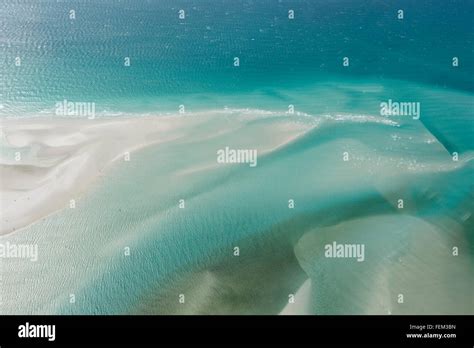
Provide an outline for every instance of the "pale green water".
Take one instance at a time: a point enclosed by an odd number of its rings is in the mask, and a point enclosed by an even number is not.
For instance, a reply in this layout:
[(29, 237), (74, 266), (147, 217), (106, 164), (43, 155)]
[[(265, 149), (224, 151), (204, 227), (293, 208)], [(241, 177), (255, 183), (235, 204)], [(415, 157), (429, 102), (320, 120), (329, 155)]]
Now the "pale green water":
[[(3, 83), (1, 117), (51, 116), (55, 103), (64, 99), (96, 103), (99, 117), (135, 117), (175, 113), (182, 103), (188, 112), (207, 109), (217, 115), (189, 136), (189, 144), (172, 143), (139, 151), (128, 165), (116, 165), (79, 202), (76, 210), (63, 210), (13, 234), (0, 237), (1, 241), (38, 243), (41, 257), (37, 263), (2, 258), (2, 313), (279, 313), (306, 279), (312, 279), (311, 312), (320, 314), (387, 313), (474, 313), (473, 228), (473, 59), (472, 2), (462, 1), (447, 7), (416, 1), (389, 3), (370, 2), (264, 1), (258, 3), (221, 1), (145, 2), (84, 1), (69, 3), (7, 1), (1, 10), (2, 79)], [(229, 145), (253, 148), (270, 141), (275, 123), (312, 123), (323, 122), (303, 137), (260, 159), (257, 167), (220, 167), (182, 176), (180, 171), (215, 161), (215, 149)], [(371, 121), (370, 115), (380, 122), (380, 103), (389, 99), (421, 103), (420, 122), (407, 117), (391, 118), (401, 126)], [(351, 260), (329, 260), (322, 256), (324, 244), (334, 241), (366, 244), (366, 260), (360, 264)], [(265, 117), (218, 114), (224, 107), (286, 112), (289, 104), (308, 116)], [(225, 128), (225, 116), (242, 127), (237, 131), (219, 137), (218, 131)], [(403, 7), (407, 16), (402, 22), (396, 19), (396, 9)], [(187, 20), (179, 22), (177, 10), (186, 8)], [(288, 8), (295, 8), (296, 20), (287, 21)], [(354, 156), (351, 162), (341, 161), (344, 150)], [(186, 293), (187, 305), (177, 303), (179, 293)], [(78, 18), (71, 22), (67, 13), (73, 7)], [(180, 198), (186, 198), (186, 210), (176, 207)], [(241, 57), (241, 67), (232, 67), (232, 58)], [(460, 67), (451, 66), (452, 56), (460, 57)], [(406, 208), (397, 210), (396, 203), (403, 196)], [(231, 253), (237, 244), (242, 250), (238, 259)], [(396, 304), (399, 292), (405, 294), (405, 304)], [(343, 56), (350, 56), (350, 67), (342, 67)], [(296, 209), (287, 209), (290, 197), (296, 200)], [(125, 56), (131, 56), (131, 67), (122, 66)], [(74, 306), (68, 303), (71, 292), (78, 298)], [(452, 162), (451, 152), (460, 153), (460, 161)], [(123, 257), (124, 246), (132, 248), (130, 257)], [(452, 256), (452, 246), (459, 246), (460, 256)], [(21, 56), (21, 67), (13, 65), (16, 56)], [(3, 148), (3, 157), (13, 151)], [(209, 134), (207, 141), (195, 140)]]

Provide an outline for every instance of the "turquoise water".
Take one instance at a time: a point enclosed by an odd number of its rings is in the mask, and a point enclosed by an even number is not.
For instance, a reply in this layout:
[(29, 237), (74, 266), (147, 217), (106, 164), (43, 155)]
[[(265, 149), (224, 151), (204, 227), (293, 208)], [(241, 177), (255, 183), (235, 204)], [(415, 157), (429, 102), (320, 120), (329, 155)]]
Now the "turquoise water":
[[(3, 1), (1, 29), (2, 74), (5, 87), (2, 92), (2, 115), (14, 115), (52, 111), (56, 103), (63, 100), (95, 102), (98, 114), (175, 112), (182, 103), (189, 111), (227, 107), (245, 107), (281, 110), (294, 103), (299, 111), (317, 115), (327, 110), (339, 112), (378, 112), (379, 99), (374, 106), (370, 95), (359, 88), (366, 80), (384, 88), (380, 97), (404, 100), (410, 98), (425, 104), (425, 98), (431, 98), (421, 121), (451, 146), (454, 138), (461, 139), (457, 151), (472, 147), (471, 137), (460, 130), (472, 133), (473, 104), (470, 97), (474, 86), (472, 1), (456, 1), (450, 7), (425, 1), (378, 2), (268, 1), (255, 2), (239, 1), (81, 1), (66, 2)], [(425, 95), (424, 86), (432, 86), (441, 93), (434, 96)], [(350, 57), (350, 67), (342, 67), (342, 57)], [(462, 92), (467, 96), (459, 101), (452, 91)], [(404, 9), (404, 20), (397, 19), (397, 9)], [(452, 127), (458, 132), (455, 136), (443, 135)], [(238, 68), (233, 66), (233, 58), (239, 56), (241, 63)], [(343, 89), (347, 81), (354, 81), (355, 88)], [(288, 9), (295, 10), (295, 19), (288, 20)], [(459, 57), (459, 67), (452, 67), (452, 57)], [(178, 19), (179, 9), (185, 9), (185, 20)], [(130, 57), (131, 66), (124, 67), (124, 57)], [(408, 90), (403, 82), (420, 85)], [(75, 10), (75, 19), (69, 19), (69, 10)], [(15, 57), (21, 57), (21, 66), (15, 66)]]
[[(149, 147), (139, 152), (129, 166), (117, 166), (87, 192), (74, 211), (64, 209), (0, 240), (38, 243), (43, 255), (37, 264), (3, 259), (3, 313), (192, 313), (279, 314), (288, 300), (308, 278), (312, 286), (309, 312), (319, 314), (390, 313), (474, 313), (473, 186), (474, 50), (473, 1), (455, 1), (447, 5), (426, 1), (72, 1), (2, 1), (0, 48), (2, 60), (2, 118), (54, 116), (55, 103), (65, 100), (95, 103), (98, 117), (134, 117), (175, 114), (182, 103), (189, 114), (205, 110), (216, 115), (189, 135), (189, 143)], [(231, 145), (254, 148), (269, 140), (277, 124), (319, 124), (312, 131), (259, 159), (258, 168), (226, 167), (183, 176), (181, 171), (213, 162), (216, 148)], [(367, 261), (361, 264), (324, 259), (320, 250), (334, 239), (367, 245)], [(389, 100), (421, 103), (420, 121), (405, 117), (380, 118), (380, 103)], [(270, 111), (279, 116), (263, 118), (251, 112), (231, 114), (238, 129), (220, 136), (225, 126), (226, 108)], [(356, 160), (349, 165), (340, 160), (343, 152), (349, 150)], [(186, 215), (175, 204), (182, 196), (187, 200)], [(176, 303), (178, 293), (187, 293), (187, 306)], [(237, 261), (232, 255), (232, 247), (239, 245), (243, 253)], [(407, 203), (402, 213), (395, 204), (402, 195)], [(295, 197), (297, 209), (287, 209), (288, 197)], [(454, 262), (450, 252), (454, 245), (462, 250)], [(125, 245), (131, 247), (132, 255), (125, 259), (121, 253)], [(396, 303), (399, 292), (405, 293), (406, 302), (401, 306)], [(285, 114), (292, 103), (300, 116)], [(76, 306), (69, 303), (70, 292), (78, 298)], [(295, 10), (295, 20), (288, 20), (288, 9)], [(404, 9), (404, 20), (397, 19), (397, 9)], [(460, 153), (460, 161), (452, 162), (452, 152)], [(178, 19), (178, 10), (185, 9), (186, 19)], [(342, 65), (343, 56), (351, 59), (348, 68)], [(131, 57), (131, 66), (124, 67), (124, 57)], [(459, 66), (452, 67), (452, 57), (459, 57)], [(75, 9), (76, 19), (69, 19), (69, 10)], [(234, 57), (240, 57), (240, 67), (233, 66)], [(21, 57), (21, 66), (15, 66), (15, 57)]]
[[(448, 89), (473, 91), (473, 64), (472, 1), (458, 1), (448, 7), (425, 1), (378, 2), (268, 1), (257, 2), (235, 1), (79, 1), (66, 2), (46, 1), (2, 1), (2, 32), (1, 43), (4, 78), (7, 86), (4, 97), (6, 111), (38, 103), (46, 109), (53, 103), (64, 98), (90, 99), (107, 107), (125, 99), (123, 105), (129, 105), (129, 100), (160, 107), (171, 96), (183, 98), (194, 95), (242, 93), (261, 89), (269, 91), (315, 83), (357, 77), (377, 79), (380, 83), (392, 79), (420, 82)], [(450, 64), (453, 56), (459, 57), (459, 68), (454, 70)], [(398, 20), (395, 13), (400, 7), (405, 10), (405, 19)], [(350, 57), (350, 68), (344, 68), (341, 63), (344, 56)], [(295, 10), (295, 20), (287, 19), (288, 8)], [(236, 70), (232, 63), (237, 55), (242, 65)], [(178, 9), (186, 10), (185, 20), (178, 19)], [(131, 67), (124, 68), (124, 57), (131, 57)], [(21, 67), (15, 66), (15, 57), (22, 58)], [(76, 19), (69, 19), (70, 9), (75, 10)]]

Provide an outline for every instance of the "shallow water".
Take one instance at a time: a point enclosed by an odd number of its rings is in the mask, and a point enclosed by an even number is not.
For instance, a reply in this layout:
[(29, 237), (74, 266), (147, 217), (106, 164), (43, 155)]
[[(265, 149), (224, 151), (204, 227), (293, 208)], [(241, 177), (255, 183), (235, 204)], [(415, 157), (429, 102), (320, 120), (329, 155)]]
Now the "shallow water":
[[(6, 60), (3, 79), (6, 83), (0, 114), (3, 118), (54, 116), (56, 103), (65, 100), (96, 103), (97, 118), (146, 116), (177, 115), (178, 105), (185, 104), (186, 116), (204, 119), (187, 139), (149, 147), (134, 153), (131, 162), (114, 165), (81, 197), (76, 208), (62, 210), (12, 234), (0, 237), (1, 242), (39, 244), (39, 262), (2, 258), (1, 313), (160, 313), (277, 314), (288, 305), (288, 297), (310, 280), (302, 312), (320, 314), (367, 314), (474, 313), (473, 186), (473, 59), (472, 2), (462, 1), (447, 7), (416, 1), (374, 3), (293, 1), (283, 2), (216, 2), (90, 1), (64, 2), (8, 1), (2, 8), (1, 48)], [(275, 139), (296, 123), (306, 131), (301, 136), (267, 152), (260, 152), (256, 168), (243, 164), (218, 166), (215, 150), (226, 147), (267, 150)], [(325, 258), (324, 247), (331, 242), (365, 244), (365, 261)], [(421, 103), (419, 121), (410, 116), (380, 116), (380, 103), (390, 100)], [(396, 20), (396, 9), (405, 8), (405, 20)], [(2, 161), (16, 149), (2, 147)], [(295, 9), (296, 20), (287, 20), (288, 7)], [(180, 8), (186, 8), (186, 21), (177, 19)], [(350, 56), (350, 67), (342, 67), (343, 56)], [(451, 65), (453, 55), (461, 58), (458, 68)], [(241, 57), (241, 67), (232, 66), (234, 56)], [(131, 67), (123, 67), (123, 58), (131, 56)], [(67, 13), (74, 6), (76, 19), (70, 20)], [(295, 199), (295, 209), (288, 209), (288, 199)], [(185, 199), (186, 209), (178, 208), (179, 199)], [(21, 66), (13, 65), (16, 56), (21, 56)], [(295, 106), (295, 114), (288, 114), (288, 105)], [(459, 161), (453, 161), (452, 152), (459, 153)], [(240, 256), (233, 255), (235, 246), (240, 247)], [(71, 305), (69, 294), (75, 294), (76, 302)], [(404, 208), (398, 208), (398, 199), (404, 199)], [(130, 256), (124, 256), (124, 247), (130, 247)], [(179, 302), (179, 294), (185, 294), (185, 304)], [(453, 247), (459, 248), (459, 255), (453, 257)]]

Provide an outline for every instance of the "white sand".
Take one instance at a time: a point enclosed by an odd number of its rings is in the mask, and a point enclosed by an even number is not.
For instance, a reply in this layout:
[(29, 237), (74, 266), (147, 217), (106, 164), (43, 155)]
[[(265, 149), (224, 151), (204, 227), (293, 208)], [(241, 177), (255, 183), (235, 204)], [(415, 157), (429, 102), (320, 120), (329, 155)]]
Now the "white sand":
[[(0, 234), (7, 234), (19, 229), (61, 208), (69, 207), (71, 199), (77, 200), (83, 191), (98, 177), (103, 173), (105, 168), (115, 161), (125, 161), (125, 152), (131, 152), (149, 144), (166, 142), (183, 136), (196, 121), (188, 117), (185, 124), (179, 117), (162, 117), (158, 118), (146, 118), (107, 120), (35, 119), (2, 120), (2, 145), (10, 151), (2, 154), (0, 161), (1, 178), (0, 185), (1, 198), (0, 221)], [(21, 152), (21, 160), (15, 161), (15, 152)]]
[[(69, 207), (71, 199), (77, 201), (98, 177), (105, 175), (106, 168), (113, 162), (125, 161), (125, 152), (131, 152), (152, 144), (160, 144), (172, 141), (175, 143), (205, 140), (198, 137), (216, 137), (223, 132), (238, 132), (242, 125), (242, 118), (234, 117), (230, 118), (214, 115), (199, 114), (192, 116), (170, 116), (108, 119), (49, 119), (39, 118), (2, 120), (1, 135), (2, 152), (0, 158), (0, 235), (14, 232), (55, 211)], [(309, 127), (293, 123), (283, 126), (278, 125), (280, 136), (273, 135), (273, 139), (266, 139), (266, 148), (259, 149), (259, 155), (275, 148), (305, 131)], [(211, 128), (211, 132), (193, 132), (196, 127), (204, 125)], [(201, 164), (204, 168), (215, 165), (215, 157), (210, 153), (209, 162)], [(16, 152), (21, 152), (21, 159), (16, 162), (15, 157)], [(252, 118), (246, 117), (244, 122), (251, 122)], [(191, 172), (202, 168), (193, 168)]]
[(294, 303), (288, 303), (285, 307), (279, 314), (282, 315), (309, 315), (314, 314), (312, 308), (311, 303), (312, 299), (311, 290), (311, 279), (307, 279), (298, 290), (294, 295)]

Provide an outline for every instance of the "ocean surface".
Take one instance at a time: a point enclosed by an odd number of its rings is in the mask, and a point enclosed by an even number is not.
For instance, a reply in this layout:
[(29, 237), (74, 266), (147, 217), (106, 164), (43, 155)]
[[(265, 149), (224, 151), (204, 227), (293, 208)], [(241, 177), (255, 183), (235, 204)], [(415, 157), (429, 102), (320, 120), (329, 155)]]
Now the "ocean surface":
[[(125, 313), (190, 314), (279, 314), (288, 304), (288, 297), (309, 281), (305, 313), (324, 314), (474, 314), (474, 121), (474, 1), (439, 1), (220, 1), (94, 0), (72, 1), (0, 0), (0, 32), (1, 88), (0, 119), (58, 117), (55, 104), (64, 101), (95, 103), (96, 118), (130, 118), (178, 115), (181, 104), (189, 117), (209, 116), (186, 143), (151, 146), (137, 152), (129, 166), (116, 164), (80, 198), (77, 209), (64, 209), (0, 238), (1, 243), (38, 243), (40, 256), (37, 262), (1, 258), (1, 314), (118, 314)], [(239, 165), (197, 170), (215, 160), (216, 149), (226, 147), (257, 148), (271, 141), (275, 129), (297, 123), (310, 129), (305, 134), (260, 157), (256, 169)], [(336, 240), (342, 243), (364, 243), (365, 262), (324, 258), (324, 246)], [(390, 101), (419, 103), (420, 119), (407, 115), (381, 115), (381, 103)], [(1, 159), (15, 151), (2, 139)], [(182, 197), (186, 199), (185, 213), (176, 204)], [(131, 256), (123, 257), (123, 246), (131, 247)], [(403, 196), (405, 207), (399, 210), (396, 202)], [(186, 304), (179, 303), (178, 294), (186, 294)], [(295, 209), (288, 209), (288, 199), (295, 199)], [(241, 252), (237, 259), (232, 252), (237, 244)], [(344, 152), (350, 153), (351, 161), (342, 161)], [(457, 257), (452, 255), (452, 247), (460, 249)], [(288, 10), (294, 10), (294, 19), (288, 19)], [(75, 294), (76, 303), (70, 304), (70, 294)], [(227, 122), (237, 125), (227, 132)], [(397, 18), (399, 9), (403, 9), (403, 19)]]

